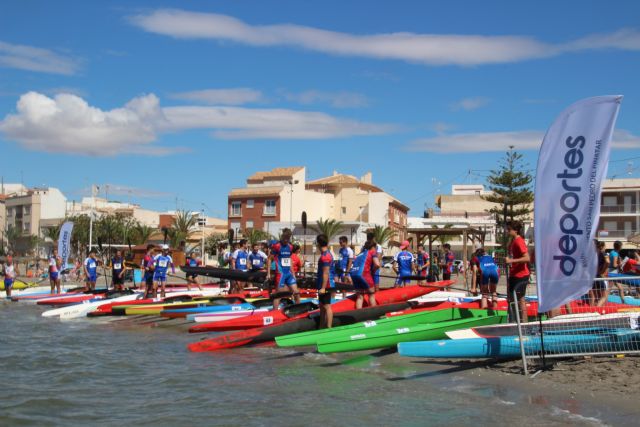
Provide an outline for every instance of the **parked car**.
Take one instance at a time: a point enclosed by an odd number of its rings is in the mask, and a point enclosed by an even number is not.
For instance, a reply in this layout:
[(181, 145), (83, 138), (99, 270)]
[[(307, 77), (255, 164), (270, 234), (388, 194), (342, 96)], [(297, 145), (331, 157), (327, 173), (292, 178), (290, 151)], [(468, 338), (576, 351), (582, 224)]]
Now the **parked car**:
[(394, 258), (393, 256), (383, 256), (381, 261), (382, 268), (393, 268)]

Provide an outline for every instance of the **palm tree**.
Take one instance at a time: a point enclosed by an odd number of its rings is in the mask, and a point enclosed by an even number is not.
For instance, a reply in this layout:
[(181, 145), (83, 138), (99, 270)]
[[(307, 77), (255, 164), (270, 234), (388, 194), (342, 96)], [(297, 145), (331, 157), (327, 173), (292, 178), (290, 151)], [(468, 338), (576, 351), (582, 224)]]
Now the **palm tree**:
[(146, 244), (156, 229), (152, 227), (142, 224), (137, 224), (134, 228), (132, 234), (132, 239), (135, 244)]
[[(452, 240), (453, 240), (453, 236), (449, 235), (435, 235), (432, 239), (432, 241), (439, 241), (443, 245), (448, 242)], [(453, 224), (446, 224), (441, 228), (444, 229), (451, 229), (453, 226)], [(433, 225), (432, 228), (436, 229), (440, 228), (436, 225)]]
[(250, 245), (263, 241), (267, 240), (272, 236), (265, 231), (258, 229), (248, 229), (243, 232), (244, 237), (249, 241)]
[(53, 241), (55, 242), (58, 238), (62, 223), (59, 223), (61, 224), (44, 227), (42, 229), (42, 234), (44, 238), (49, 238)]
[(6, 236), (5, 234), (7, 240), (8, 250), (16, 253), (19, 245), (19, 241), (22, 236), (21, 230), (11, 225), (9, 225), (7, 229)]
[(323, 220), (321, 217), (316, 223), (316, 225), (310, 227), (319, 234), (325, 234), (329, 241), (338, 234), (341, 230), (343, 226), (343, 222), (332, 219)]
[(389, 227), (385, 226), (376, 225), (372, 230), (374, 237), (375, 241), (382, 246), (385, 246), (386, 243), (396, 235), (396, 231)]

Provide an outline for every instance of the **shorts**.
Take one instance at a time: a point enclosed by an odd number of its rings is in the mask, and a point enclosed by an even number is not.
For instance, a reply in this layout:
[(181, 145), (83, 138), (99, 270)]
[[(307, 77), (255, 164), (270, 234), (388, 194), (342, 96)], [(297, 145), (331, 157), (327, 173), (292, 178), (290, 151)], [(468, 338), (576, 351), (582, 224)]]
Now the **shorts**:
[(361, 276), (352, 276), (353, 283), (356, 290), (363, 291), (368, 291), (371, 293), (372, 289), (374, 285), (373, 283), (369, 283), (366, 279)]
[(374, 285), (379, 285), (380, 281), (380, 269), (379, 269), (377, 270), (376, 270), (373, 276)]
[(12, 288), (13, 287), (14, 281), (13, 279), (5, 278), (4, 281), (5, 290), (8, 290)]
[(342, 282), (343, 282), (348, 278), (350, 278), (350, 274), (345, 272), (338, 276), (338, 279)]
[(167, 278), (166, 279), (166, 274), (154, 274), (153, 280), (161, 282), (166, 282)]
[(318, 294), (318, 299), (320, 304), (322, 305), (326, 305), (331, 304), (332, 294), (333, 290), (329, 290), (323, 294)]
[(117, 274), (112, 274), (112, 279), (113, 285), (123, 285), (124, 283), (124, 276), (121, 278), (120, 276), (119, 278)]
[(400, 277), (396, 278), (395, 283), (396, 286), (403, 286), (408, 284), (412, 281), (409, 279), (405, 278), (405, 276), (398, 276)]
[(87, 279), (87, 283), (88, 282), (94, 283), (97, 282), (97, 275), (95, 274), (90, 274)]
[(497, 284), (499, 280), (499, 276), (497, 272), (498, 271), (489, 271), (491, 272), (484, 273), (482, 274), (481, 279), (481, 285), (487, 285), (492, 284), (496, 285)]
[(594, 290), (601, 290), (603, 291), (607, 289), (608, 285), (608, 281), (594, 281), (592, 288)]
[(275, 276), (275, 283), (278, 288), (282, 288), (287, 287), (294, 286), (298, 283), (297, 282), (293, 273), (290, 272), (286, 273), (281, 273)]
[(145, 275), (145, 284), (148, 286), (153, 286), (153, 275), (148, 274), (150, 275)]
[(524, 298), (526, 292), (526, 288), (529, 282), (529, 276), (520, 278), (514, 277), (510, 277), (508, 281), (508, 290), (507, 290), (509, 298), (511, 298), (514, 290), (518, 299)]
[(59, 272), (50, 272), (49, 275), (50, 280), (58, 280), (59, 276)]
[(451, 279), (451, 274), (450, 272), (445, 270), (442, 275), (442, 279), (446, 281)]

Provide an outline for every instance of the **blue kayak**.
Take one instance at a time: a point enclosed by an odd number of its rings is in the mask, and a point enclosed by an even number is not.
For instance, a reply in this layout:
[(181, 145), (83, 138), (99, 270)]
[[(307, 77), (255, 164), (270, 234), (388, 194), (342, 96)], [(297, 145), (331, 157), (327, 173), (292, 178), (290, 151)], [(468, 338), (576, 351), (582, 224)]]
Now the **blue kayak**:
[(622, 302), (621, 297), (617, 295), (609, 295), (607, 299), (608, 302), (615, 303), (619, 303), (617, 304), (623, 303), (629, 305), (640, 306), (640, 299), (629, 296), (625, 296), (624, 298), (624, 302)]
[(629, 279), (619, 279), (618, 281), (618, 278), (629, 277), (631, 276), (628, 274), (613, 273), (609, 273), (607, 278), (613, 279), (625, 285), (640, 287), (640, 276), (636, 279), (633, 278)]
[[(398, 343), (398, 350), (400, 355), (408, 357), (449, 358), (502, 358), (506, 359), (521, 357), (520, 342), (518, 335), (501, 337), (425, 341)], [(612, 329), (602, 333), (544, 334), (544, 343), (545, 353), (562, 354), (572, 354), (584, 352), (602, 352), (640, 349), (640, 332), (630, 329)], [(527, 355), (541, 354), (541, 340), (539, 336), (525, 336), (522, 341)]]

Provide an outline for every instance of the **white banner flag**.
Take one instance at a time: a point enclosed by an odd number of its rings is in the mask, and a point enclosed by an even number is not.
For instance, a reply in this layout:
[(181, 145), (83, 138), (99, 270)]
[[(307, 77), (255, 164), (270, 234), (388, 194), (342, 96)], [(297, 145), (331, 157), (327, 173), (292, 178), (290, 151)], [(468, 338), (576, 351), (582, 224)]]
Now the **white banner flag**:
[(71, 249), (71, 245), (70, 244), (73, 227), (73, 222), (65, 222), (60, 229), (58, 240), (58, 254), (62, 259), (62, 268), (65, 269), (66, 267)]
[(561, 113), (546, 134), (540, 150), (536, 176), (534, 213), (535, 219), (535, 253), (539, 312), (546, 312), (584, 295), (591, 289), (597, 266), (597, 255), (593, 240), (598, 227), (602, 181), (606, 178), (611, 139), (622, 96), (601, 96), (578, 101)]

